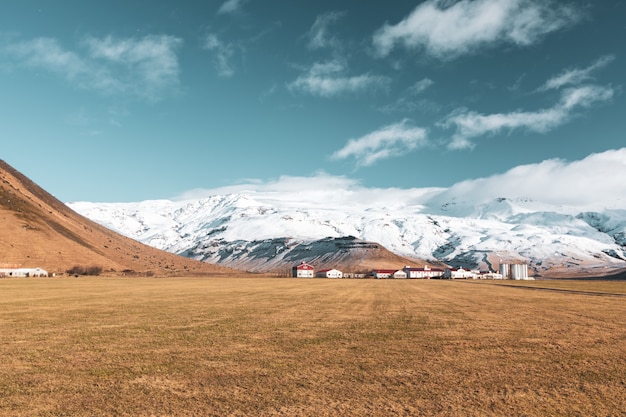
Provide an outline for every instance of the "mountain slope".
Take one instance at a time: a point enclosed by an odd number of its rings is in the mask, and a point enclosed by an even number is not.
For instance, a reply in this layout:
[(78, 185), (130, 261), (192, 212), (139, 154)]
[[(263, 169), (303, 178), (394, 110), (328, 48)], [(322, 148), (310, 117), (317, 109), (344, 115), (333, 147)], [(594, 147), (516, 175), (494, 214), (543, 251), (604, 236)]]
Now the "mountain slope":
[(108, 273), (150, 273), (165, 275), (232, 273), (229, 269), (192, 260), (153, 248), (123, 236), (84, 217), (75, 212), (5, 162), (0, 159), (0, 253), (0, 264), (17, 264), (27, 267), (40, 267), (52, 273), (62, 273), (76, 265), (85, 267), (98, 266)]
[(406, 265), (422, 265), (426, 264), (440, 266), (438, 262), (427, 262), (419, 259), (403, 257), (389, 251), (379, 244), (365, 241), (349, 236), (305, 241), (288, 238), (279, 238), (254, 241), (242, 241), (228, 242), (217, 240), (208, 244), (200, 242), (195, 246), (185, 251), (183, 255), (196, 259), (220, 264), (253, 272), (280, 272), (284, 275), (290, 275), (291, 267), (303, 261), (312, 264), (317, 270), (334, 268), (346, 272), (367, 274), (374, 269), (398, 269)]
[[(604, 275), (626, 268), (626, 248), (624, 240), (626, 229), (626, 211), (580, 212), (573, 208), (552, 206), (527, 199), (498, 198), (478, 204), (441, 200), (431, 194), (423, 201), (408, 205), (399, 204), (383, 206), (371, 204), (329, 206), (311, 205), (305, 208), (300, 203), (256, 194), (215, 195), (204, 199), (181, 201), (148, 201), (137, 203), (71, 203), (71, 207), (98, 222), (131, 237), (158, 248), (196, 258), (249, 270), (263, 270), (288, 267), (295, 259), (308, 260), (307, 254), (315, 254), (321, 260), (331, 252), (332, 240), (349, 236), (384, 247), (400, 257), (434, 263), (439, 262), (459, 266), (497, 269), (500, 262), (528, 262), (534, 275)], [(395, 267), (404, 266), (399, 259)]]

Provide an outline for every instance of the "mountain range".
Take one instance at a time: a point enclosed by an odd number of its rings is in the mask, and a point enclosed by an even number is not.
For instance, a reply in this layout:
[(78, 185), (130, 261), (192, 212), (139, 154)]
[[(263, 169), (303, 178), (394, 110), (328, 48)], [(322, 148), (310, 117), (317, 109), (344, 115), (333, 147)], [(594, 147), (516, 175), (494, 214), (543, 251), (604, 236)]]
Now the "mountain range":
[(520, 197), (498, 197), (479, 201), (465, 200), (440, 189), (425, 189), (405, 200), (373, 198), (351, 202), (345, 199), (321, 201), (296, 195), (255, 192), (230, 193), (177, 201), (159, 200), (130, 203), (108, 203), (76, 202), (68, 204), (72, 209), (112, 230), (156, 248), (202, 261), (254, 272), (286, 272), (297, 262), (308, 261), (318, 268), (343, 268), (353, 272), (362, 272), (376, 268), (400, 268), (406, 265), (437, 265), (497, 270), (500, 263), (528, 263), (530, 274), (543, 277), (602, 276), (626, 270), (626, 210), (555, 205)]

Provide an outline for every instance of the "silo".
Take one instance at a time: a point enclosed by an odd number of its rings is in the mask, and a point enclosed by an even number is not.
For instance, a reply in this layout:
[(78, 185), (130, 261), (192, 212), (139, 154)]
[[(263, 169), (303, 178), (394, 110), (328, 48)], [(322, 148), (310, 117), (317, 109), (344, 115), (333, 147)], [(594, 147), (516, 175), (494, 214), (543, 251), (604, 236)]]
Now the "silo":
[(501, 274), (503, 279), (510, 279), (510, 264), (504, 263), (500, 263), (500, 274)]
[(518, 280), (527, 280), (528, 278), (528, 265), (526, 264), (512, 264), (510, 267), (511, 279)]

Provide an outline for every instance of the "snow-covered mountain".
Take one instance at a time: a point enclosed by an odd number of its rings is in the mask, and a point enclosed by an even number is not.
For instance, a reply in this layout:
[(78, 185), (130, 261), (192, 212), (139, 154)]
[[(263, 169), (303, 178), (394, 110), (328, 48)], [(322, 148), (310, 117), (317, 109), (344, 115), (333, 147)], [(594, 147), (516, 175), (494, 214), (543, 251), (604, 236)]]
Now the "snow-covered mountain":
[(281, 271), (299, 260), (321, 259), (337, 249), (334, 239), (341, 238), (382, 246), (402, 257), (469, 267), (496, 268), (500, 261), (524, 261), (529, 263), (533, 272), (542, 275), (591, 275), (604, 274), (626, 268), (626, 209), (587, 210), (538, 202), (527, 198), (502, 198), (488, 199), (479, 203), (461, 200), (438, 189), (427, 189), (399, 201), (396, 195), (351, 201), (345, 196), (337, 201), (329, 199), (316, 203), (296, 197), (292, 199), (257, 192), (215, 195), (206, 198), (177, 201), (162, 200), (133, 203), (96, 203), (80, 202), (68, 204), (72, 209), (101, 224), (149, 245), (171, 252), (214, 263), (255, 271)]

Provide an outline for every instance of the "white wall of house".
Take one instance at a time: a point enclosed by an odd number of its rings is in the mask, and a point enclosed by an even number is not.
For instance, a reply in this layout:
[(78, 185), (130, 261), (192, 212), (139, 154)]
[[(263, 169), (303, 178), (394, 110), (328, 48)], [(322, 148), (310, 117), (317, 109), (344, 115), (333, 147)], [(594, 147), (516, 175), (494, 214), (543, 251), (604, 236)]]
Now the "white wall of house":
[(331, 270), (318, 271), (317, 275), (315, 276), (326, 278), (342, 278), (344, 274), (340, 271), (335, 269), (329, 269)]
[(398, 270), (393, 273), (392, 277), (398, 279), (405, 279), (407, 278), (407, 274), (405, 271), (401, 270)]
[(0, 276), (9, 277), (48, 277), (48, 272), (40, 268), (0, 268)]

